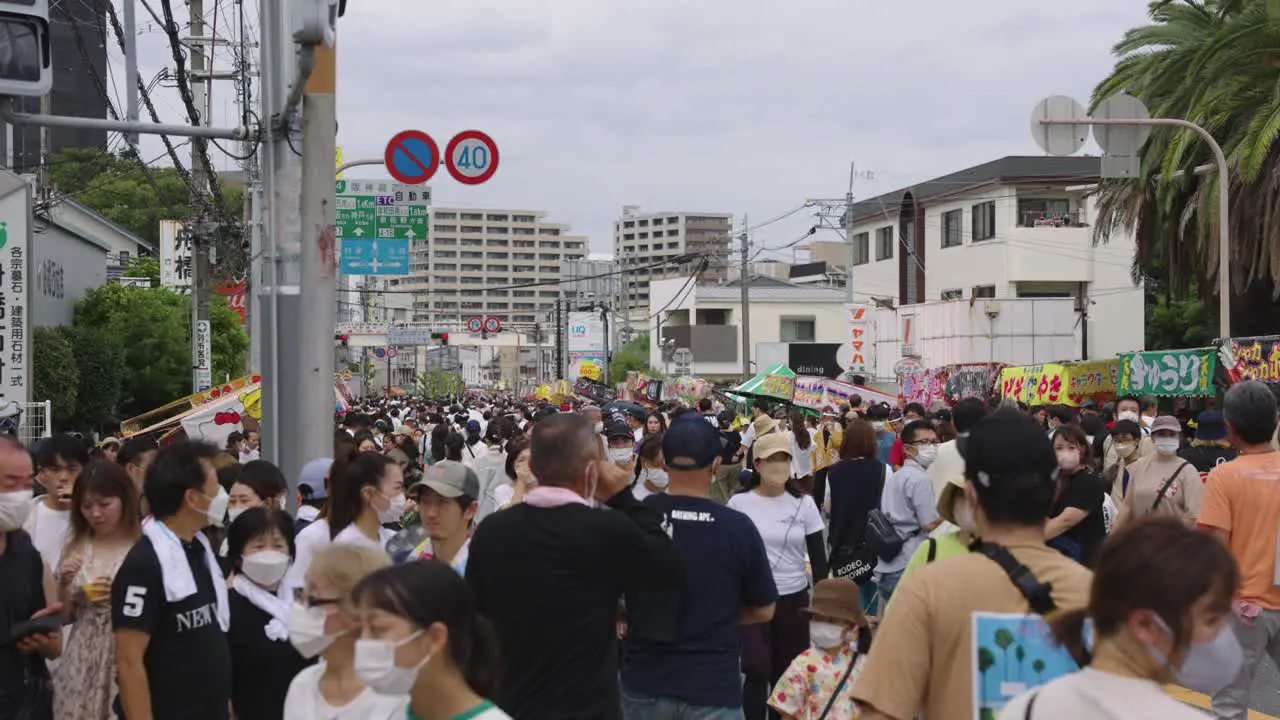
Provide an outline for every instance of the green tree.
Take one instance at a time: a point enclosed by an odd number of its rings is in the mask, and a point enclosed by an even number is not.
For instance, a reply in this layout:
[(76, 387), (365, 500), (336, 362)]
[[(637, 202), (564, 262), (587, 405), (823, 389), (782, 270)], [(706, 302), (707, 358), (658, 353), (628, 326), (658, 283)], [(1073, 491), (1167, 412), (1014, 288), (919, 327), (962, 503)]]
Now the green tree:
[[(120, 385), (120, 414), (129, 417), (153, 409), (191, 393), (190, 299), (166, 288), (135, 288), (116, 285), (106, 285), (92, 290), (76, 305), (75, 326), (101, 328), (121, 347), (123, 370)], [(210, 314), (212, 331), (214, 377), (220, 381), (227, 376), (237, 376), (243, 373), (245, 352), (247, 342), (237, 316), (227, 308), (222, 298), (213, 298)]]
[(994, 667), (996, 660), (995, 656), (992, 650), (984, 646), (978, 648), (978, 667), (980, 674), (980, 695), (979, 700), (982, 707), (986, 707), (986, 689), (987, 685), (985, 679), (986, 673)]
[(54, 427), (67, 428), (75, 416), (79, 376), (72, 342), (64, 328), (35, 327), (33, 332), (32, 363), (32, 389), (35, 400), (49, 400), (52, 405), (52, 423)]
[(454, 372), (435, 370), (428, 372), (421, 372), (418, 377), (415, 392), (427, 398), (434, 398), (461, 393), (465, 389), (465, 385), (460, 375)]
[(1018, 665), (1018, 675), (1020, 679), (1026, 677), (1022, 666), (1025, 660), (1026, 654), (1023, 645), (1020, 644), (1015, 647), (1015, 655)]
[[(50, 171), (56, 188), (142, 238), (154, 243), (159, 241), (159, 220), (187, 218), (190, 214), (189, 204), (190, 190), (175, 168), (156, 165), (145, 171), (126, 151), (119, 154), (104, 154), (99, 149), (69, 148), (57, 154), (51, 164)], [(222, 188), (226, 217), (239, 219), (242, 215), (244, 195), (241, 187), (224, 184)]]
[(1014, 644), (1015, 638), (1014, 634), (1008, 628), (998, 628), (994, 634), (994, 641), (997, 647), (1001, 650), (1004, 656), (1005, 682), (1010, 681), (1009, 672), (1010, 666), (1008, 654), (1009, 648)]
[(1037, 677), (1037, 684), (1043, 684), (1043, 673), (1046, 668), (1046, 664), (1043, 659), (1038, 658), (1032, 661), (1032, 669)]
[(84, 325), (66, 328), (72, 346), (79, 378), (75, 416), (75, 425), (83, 430), (98, 431), (105, 430), (117, 424), (122, 380), (125, 372), (123, 347), (105, 328)]
[(645, 333), (637, 336), (613, 353), (613, 357), (609, 367), (609, 378), (616, 383), (625, 381), (627, 372), (645, 372), (650, 370), (649, 365), (650, 342), (649, 335)]
[[(1232, 198), (1231, 219), (1232, 335), (1271, 333), (1280, 323), (1280, 214), (1271, 212), (1280, 184), (1280, 84), (1280, 4), (1270, 0), (1158, 0), (1149, 4), (1150, 24), (1130, 30), (1113, 49), (1118, 58), (1114, 71), (1093, 90), (1093, 107), (1120, 91), (1129, 92), (1146, 103), (1153, 117), (1181, 118), (1197, 123), (1215, 136), (1228, 158)], [(1218, 289), (1218, 184), (1224, 181), (1215, 170), (1196, 172), (1200, 166), (1214, 167), (1210, 150), (1195, 133), (1175, 128), (1156, 128), (1140, 151), (1141, 169), (1139, 178), (1103, 182), (1099, 191), (1095, 240), (1104, 242), (1119, 229), (1136, 233), (1135, 275), (1154, 268), (1167, 287), (1166, 306), (1196, 298), (1211, 308)]]
[(124, 267), (122, 271), (122, 277), (142, 277), (150, 279), (150, 287), (158, 287), (160, 283), (160, 266), (159, 259), (154, 256), (139, 256), (131, 259)]

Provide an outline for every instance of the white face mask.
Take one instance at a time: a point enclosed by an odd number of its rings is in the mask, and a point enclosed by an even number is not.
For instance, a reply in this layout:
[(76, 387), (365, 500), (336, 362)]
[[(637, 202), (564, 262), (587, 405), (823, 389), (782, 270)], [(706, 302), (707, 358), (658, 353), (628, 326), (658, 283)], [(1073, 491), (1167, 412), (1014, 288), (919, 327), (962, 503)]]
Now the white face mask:
[(295, 602), (292, 607), (288, 629), (290, 642), (303, 657), (310, 659), (316, 657), (331, 645), (337, 636), (326, 635), (324, 631), (327, 615), (324, 607), (308, 607), (300, 603)]
[(610, 460), (616, 463), (630, 463), (633, 459), (633, 450), (630, 448), (610, 448), (608, 451), (608, 456)]
[(1127, 420), (1135, 422), (1139, 422), (1139, 414), (1132, 411), (1125, 411), (1118, 413), (1117, 420)]
[(228, 521), (228, 525), (235, 523), (236, 519), (250, 508), (243, 507), (239, 508), (229, 509), (227, 513)]
[(844, 635), (844, 627), (838, 624), (817, 620), (811, 620), (809, 624), (811, 642), (813, 646), (824, 649), (832, 649), (842, 647), (846, 642)]
[(354, 667), (356, 675), (365, 685), (381, 695), (399, 696), (408, 694), (416, 679), (418, 670), (430, 660), (430, 654), (426, 655), (417, 665), (411, 668), (401, 668), (395, 664), (395, 654), (398, 649), (421, 635), (423, 631), (418, 631), (400, 641), (367, 639), (360, 639), (355, 642)]
[(23, 490), (4, 493), (0, 493), (0, 532), (8, 532), (20, 529), (30, 514), (31, 508), (34, 503), (33, 490)]
[(407, 502), (404, 494), (400, 493), (388, 499), (389, 504), (387, 508), (377, 510), (378, 518), (380, 523), (391, 523), (400, 521), (404, 514)]
[(1176, 438), (1157, 438), (1153, 439), (1153, 443), (1156, 449), (1159, 454), (1168, 456), (1176, 454), (1180, 446), (1180, 441)]
[(273, 550), (267, 550), (243, 557), (241, 567), (242, 571), (250, 580), (263, 587), (276, 585), (284, 576), (289, 568), (291, 561), (290, 557), (285, 553)]
[(228, 508), (230, 498), (225, 488), (219, 487), (217, 494), (212, 498), (209, 506), (205, 512), (207, 518), (210, 524), (215, 527), (223, 527)]
[(1059, 450), (1056, 454), (1059, 466), (1062, 470), (1070, 472), (1076, 470), (1080, 465), (1080, 451), (1075, 449)]
[(667, 471), (657, 468), (651, 468), (644, 471), (646, 475), (645, 479), (651, 485), (659, 489), (665, 489), (669, 486), (670, 480)]
[(1142, 416), (1142, 422), (1143, 426), (1149, 428), (1153, 425), (1155, 417), (1153, 416)]
[(915, 458), (916, 462), (924, 468), (930, 467), (937, 458), (938, 450), (936, 445), (919, 447)]
[(593, 432), (598, 434), (603, 432), (604, 426), (602, 421), (598, 421), (593, 424)]
[(1132, 454), (1136, 448), (1136, 444), (1129, 442), (1124, 443), (1116, 443), (1115, 448), (1117, 453), (1120, 458), (1126, 458)]

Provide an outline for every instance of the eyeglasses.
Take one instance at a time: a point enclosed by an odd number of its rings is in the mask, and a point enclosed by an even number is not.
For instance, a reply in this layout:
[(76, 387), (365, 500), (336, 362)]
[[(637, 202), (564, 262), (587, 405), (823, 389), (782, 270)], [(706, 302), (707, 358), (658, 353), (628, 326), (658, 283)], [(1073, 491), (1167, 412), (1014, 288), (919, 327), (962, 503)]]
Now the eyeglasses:
[(917, 442), (908, 443), (913, 446), (921, 449), (931, 447), (937, 447), (938, 443), (935, 441), (917, 441)]
[(295, 588), (293, 591), (293, 600), (297, 603), (309, 608), (314, 607), (322, 607), (328, 605), (335, 605), (341, 602), (337, 599), (331, 599), (319, 598), (306, 594), (305, 588)]

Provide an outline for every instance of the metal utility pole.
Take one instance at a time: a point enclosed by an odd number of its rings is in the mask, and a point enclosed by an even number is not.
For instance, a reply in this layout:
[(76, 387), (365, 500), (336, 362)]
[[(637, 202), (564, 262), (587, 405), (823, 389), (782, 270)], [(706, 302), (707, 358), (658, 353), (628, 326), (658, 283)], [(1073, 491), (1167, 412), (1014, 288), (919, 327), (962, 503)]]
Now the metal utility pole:
[[(192, 190), (190, 199), (191, 249), (192, 254), (191, 351), (193, 375), (192, 391), (202, 391), (211, 387), (211, 377), (204, 366), (210, 362), (209, 295), (212, 286), (210, 255), (210, 247), (214, 233), (209, 232), (215, 215), (209, 206), (209, 185), (217, 179), (207, 177), (202, 160), (206, 145), (201, 139), (191, 143)], [(195, 40), (187, 47), (190, 64), (189, 76), (193, 103), (197, 117), (192, 118), (193, 124), (204, 126), (209, 118), (202, 115), (207, 103), (209, 79), (206, 74), (205, 48), (201, 40), (204, 34), (203, 12), (204, 0), (188, 0), (190, 34)]]
[(553, 379), (559, 379), (564, 377), (563, 352), (563, 299), (557, 299), (555, 310), (556, 314), (555, 319), (555, 375)]
[(751, 377), (750, 326), (749, 289), (749, 252), (748, 217), (744, 214), (742, 231), (740, 235), (741, 249), (741, 273), (740, 277), (741, 311), (742, 367), (742, 371), (744, 380)]
[(602, 303), (599, 307), (603, 323), (604, 334), (603, 334), (605, 366), (603, 370), (603, 376), (605, 384), (609, 384), (610, 380), (609, 367), (611, 362), (610, 343), (609, 308)]

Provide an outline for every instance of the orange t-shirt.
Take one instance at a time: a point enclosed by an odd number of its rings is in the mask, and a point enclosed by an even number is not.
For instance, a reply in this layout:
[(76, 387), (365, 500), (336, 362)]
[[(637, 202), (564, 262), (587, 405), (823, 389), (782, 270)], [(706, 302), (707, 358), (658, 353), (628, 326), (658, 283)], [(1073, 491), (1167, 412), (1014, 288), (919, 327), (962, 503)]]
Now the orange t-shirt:
[(1227, 531), (1229, 535), (1229, 547), (1239, 566), (1241, 575), (1240, 598), (1272, 610), (1280, 609), (1280, 587), (1276, 586), (1277, 543), (1280, 538), (1280, 452), (1242, 455), (1231, 461), (1218, 465), (1208, 475), (1198, 524)]

